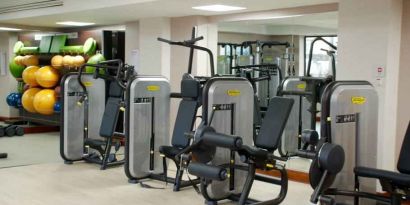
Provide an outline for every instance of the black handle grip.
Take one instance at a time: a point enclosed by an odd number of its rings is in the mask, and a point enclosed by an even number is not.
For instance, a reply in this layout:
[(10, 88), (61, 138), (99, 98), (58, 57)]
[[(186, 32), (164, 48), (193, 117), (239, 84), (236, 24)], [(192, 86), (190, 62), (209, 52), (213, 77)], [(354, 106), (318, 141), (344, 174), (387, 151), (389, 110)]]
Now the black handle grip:
[(189, 40), (184, 41), (184, 43), (190, 44), (194, 44), (196, 42), (205, 39), (203, 38), (205, 37), (202, 36)]
[(169, 44), (174, 43), (172, 41), (158, 37), (157, 40), (162, 42), (169, 43)]
[(311, 151), (299, 150), (297, 150), (296, 153), (297, 156), (304, 158), (310, 159), (314, 159), (316, 157), (316, 153)]
[(8, 156), (8, 154), (6, 153), (0, 153), (0, 158), (7, 158)]
[(182, 97), (181, 93), (171, 93), (170, 96), (172, 98), (182, 98)]
[(200, 163), (195, 162), (191, 162), (188, 166), (188, 172), (193, 175), (197, 176), (201, 178), (210, 179), (212, 180), (223, 181), (228, 177), (227, 170), (221, 167), (208, 165)]
[(202, 138), (203, 142), (209, 145), (211, 145), (219, 147), (228, 148), (234, 150), (241, 148), (243, 144), (242, 138), (235, 136), (228, 135), (214, 132), (205, 132)]

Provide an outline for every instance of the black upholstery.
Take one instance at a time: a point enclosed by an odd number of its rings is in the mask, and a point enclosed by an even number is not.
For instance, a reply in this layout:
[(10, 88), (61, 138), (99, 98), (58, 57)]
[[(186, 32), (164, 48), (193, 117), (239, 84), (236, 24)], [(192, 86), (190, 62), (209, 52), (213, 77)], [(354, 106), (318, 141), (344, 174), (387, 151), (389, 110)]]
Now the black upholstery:
[(109, 97), (107, 101), (103, 116), (99, 134), (100, 134), (101, 137), (111, 138), (114, 133), (116, 126), (118, 118), (120, 106), (121, 98), (117, 98)]
[[(181, 187), (183, 182), (182, 178), (184, 170), (180, 170), (179, 160), (177, 156), (180, 152), (190, 144), (190, 140), (185, 134), (192, 131), (196, 119), (196, 115), (201, 101), (201, 86), (200, 82), (191, 75), (187, 73), (183, 75), (183, 79), (181, 82), (181, 95), (182, 99), (179, 105), (174, 127), (171, 142), (171, 146), (159, 146), (159, 152), (166, 157), (163, 158), (164, 166), (164, 174), (166, 179), (167, 171), (166, 158), (170, 158), (174, 161), (177, 168), (177, 171), (174, 183), (174, 191), (178, 191)], [(188, 184), (191, 185), (192, 181)]]
[(114, 81), (110, 83), (109, 91), (108, 95), (110, 96), (108, 97), (113, 97), (118, 98), (122, 97), (123, 93), (123, 89), (121, 88), (117, 82)]
[(398, 169), (401, 173), (410, 174), (410, 124), (409, 122), (407, 129), (402, 146), (398, 162), (397, 167)]
[(159, 152), (165, 155), (167, 158), (174, 159), (176, 155), (180, 153), (182, 150), (181, 148), (170, 146), (162, 146), (159, 148)]
[(276, 150), (279, 144), (283, 131), (285, 127), (294, 102), (294, 100), (289, 98), (277, 97), (273, 97), (269, 102), (269, 106), (261, 126), (259, 134), (256, 138), (254, 143), (257, 147), (272, 151)]
[(254, 158), (258, 158), (260, 160), (266, 160), (268, 156), (269, 152), (263, 149), (260, 149), (256, 147), (247, 146), (243, 146), (241, 150), (240, 150), (237, 152), (241, 155), (245, 154), (246, 155), (250, 155), (254, 157)]
[(91, 139), (87, 138), (84, 143), (92, 148), (94, 148), (104, 146), (106, 145), (106, 141), (97, 139)]
[(187, 100), (183, 99), (180, 103), (176, 119), (172, 137), (172, 141), (171, 144), (176, 147), (183, 148), (184, 148), (189, 145), (189, 138), (185, 137), (185, 133), (192, 131), (192, 128), (195, 121), (195, 118), (196, 114), (199, 104), (197, 101)]
[(389, 181), (394, 184), (403, 186), (408, 187), (410, 186), (410, 175), (402, 174), (395, 172), (384, 170), (377, 169), (366, 167), (355, 167), (354, 171), (357, 176), (365, 177), (368, 178), (372, 178)]
[(199, 97), (201, 93), (200, 88), (200, 82), (195, 79), (185, 79), (181, 81), (181, 96), (184, 98), (195, 98), (195, 99)]
[(254, 125), (260, 126), (262, 121), (261, 110), (260, 106), (259, 105), (259, 101), (257, 96), (255, 94), (254, 96)]

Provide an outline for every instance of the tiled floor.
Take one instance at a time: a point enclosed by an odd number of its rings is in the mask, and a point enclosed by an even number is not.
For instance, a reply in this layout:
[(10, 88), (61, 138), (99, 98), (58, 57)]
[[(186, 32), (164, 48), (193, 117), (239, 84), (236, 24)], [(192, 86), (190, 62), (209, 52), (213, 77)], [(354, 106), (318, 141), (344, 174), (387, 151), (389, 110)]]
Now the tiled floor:
[[(9, 159), (0, 159), (0, 205), (95, 205), (109, 205), (114, 204), (119, 205), (154, 204), (199, 205), (204, 203), (202, 196), (197, 194), (191, 187), (177, 193), (172, 192), (172, 185), (166, 186), (161, 182), (151, 181), (147, 183), (156, 187), (165, 187), (165, 189), (149, 189), (143, 188), (138, 185), (128, 183), (122, 167), (114, 168), (102, 171), (96, 165), (84, 163), (76, 163), (72, 165), (65, 165), (59, 155), (59, 133), (48, 133), (46, 134), (32, 134), (22, 137), (0, 138), (0, 152), (9, 152)], [(308, 200), (312, 191), (309, 185), (290, 182), (287, 197), (283, 204), (288, 205), (309, 204)], [(266, 199), (273, 198), (279, 191), (277, 186), (259, 182), (255, 182), (251, 195), (257, 199)], [(288, 166), (303, 169), (308, 165), (305, 161), (300, 162), (292, 160)], [(228, 201), (222, 204), (233, 204)]]

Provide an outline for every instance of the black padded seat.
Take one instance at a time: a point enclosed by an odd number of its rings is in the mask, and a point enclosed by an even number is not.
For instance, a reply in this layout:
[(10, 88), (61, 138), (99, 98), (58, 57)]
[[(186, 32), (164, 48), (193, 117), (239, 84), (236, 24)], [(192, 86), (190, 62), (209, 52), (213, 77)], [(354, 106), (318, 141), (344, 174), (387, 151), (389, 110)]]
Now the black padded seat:
[(256, 158), (264, 160), (266, 159), (269, 153), (269, 152), (263, 149), (260, 149), (256, 147), (246, 146), (244, 146), (237, 152), (241, 155), (249, 155), (253, 157), (254, 158)]
[(110, 138), (114, 134), (119, 114), (121, 98), (119, 98), (109, 97), (107, 101), (103, 116), (102, 121), (100, 128), (100, 132), (99, 133), (101, 137)]
[(104, 146), (106, 145), (106, 141), (105, 140), (95, 139), (86, 139), (84, 143), (86, 144), (84, 145), (87, 145), (93, 148), (97, 147)]
[(196, 115), (199, 105), (199, 103), (195, 100), (189, 100), (183, 99), (180, 103), (174, 127), (171, 144), (176, 147), (180, 148), (184, 148), (188, 146), (190, 142), (189, 138), (185, 136), (185, 133), (188, 132), (192, 131), (192, 128), (195, 121)]
[(354, 171), (357, 176), (369, 178), (373, 178), (381, 180), (386, 180), (396, 185), (408, 187), (410, 186), (410, 175), (384, 170), (371, 168), (367, 167), (356, 167), (355, 166)]
[(265, 149), (269, 151), (274, 151), (278, 148), (283, 131), (285, 127), (292, 108), (294, 103), (294, 99), (279, 97), (274, 97), (269, 101), (269, 105), (264, 118), (260, 129), (259, 134), (255, 139), (255, 146), (261, 148)]
[(171, 140), (171, 146), (165, 145), (159, 147), (159, 151), (164, 157), (164, 173), (166, 173), (167, 169), (165, 162), (166, 158), (172, 159), (174, 161), (177, 168), (177, 173), (175, 179), (174, 187), (174, 191), (178, 191), (181, 186), (183, 170), (181, 170), (177, 156), (182, 150), (190, 145), (190, 138), (186, 137), (186, 133), (192, 132), (196, 118), (197, 111), (201, 104), (201, 85), (199, 81), (189, 74), (184, 74), (183, 78), (181, 82), (181, 95), (182, 99), (180, 102), (175, 122)]
[(183, 149), (171, 146), (162, 146), (159, 148), (159, 152), (163, 154), (168, 158), (176, 160), (178, 159), (175, 159), (175, 156), (179, 154), (182, 150)]

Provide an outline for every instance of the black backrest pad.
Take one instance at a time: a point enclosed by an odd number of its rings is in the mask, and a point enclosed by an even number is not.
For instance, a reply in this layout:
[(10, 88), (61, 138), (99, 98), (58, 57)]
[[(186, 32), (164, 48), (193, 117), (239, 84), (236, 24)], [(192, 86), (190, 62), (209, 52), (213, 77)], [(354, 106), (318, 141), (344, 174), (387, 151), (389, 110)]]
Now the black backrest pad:
[(121, 98), (119, 98), (109, 97), (107, 101), (100, 128), (100, 132), (99, 133), (101, 137), (105, 137), (107, 138), (112, 137), (113, 134), (115, 130), (120, 110), (119, 111), (120, 107)]
[(398, 169), (401, 173), (410, 174), (410, 121), (407, 128), (407, 129), (402, 146), (401, 150), (397, 167)]
[(187, 98), (195, 98), (199, 97), (200, 93), (200, 82), (195, 79), (183, 79), (181, 82), (181, 93), (182, 97)]
[(276, 150), (279, 144), (281, 136), (285, 127), (293, 105), (295, 100), (288, 98), (278, 97), (274, 97), (269, 101), (269, 105), (261, 126), (259, 135), (255, 138), (255, 146), (272, 151)]
[(109, 92), (109, 97), (114, 97), (118, 98), (122, 96), (123, 92), (123, 90), (119, 85), (117, 82), (113, 81), (110, 83)]
[(172, 145), (176, 147), (183, 148), (187, 147), (189, 145), (189, 141), (188, 137), (185, 136), (185, 133), (192, 131), (193, 125), (196, 118), (196, 114), (198, 109), (198, 102), (195, 100), (187, 100), (183, 99), (180, 103), (177, 115), (173, 132), (172, 141)]

